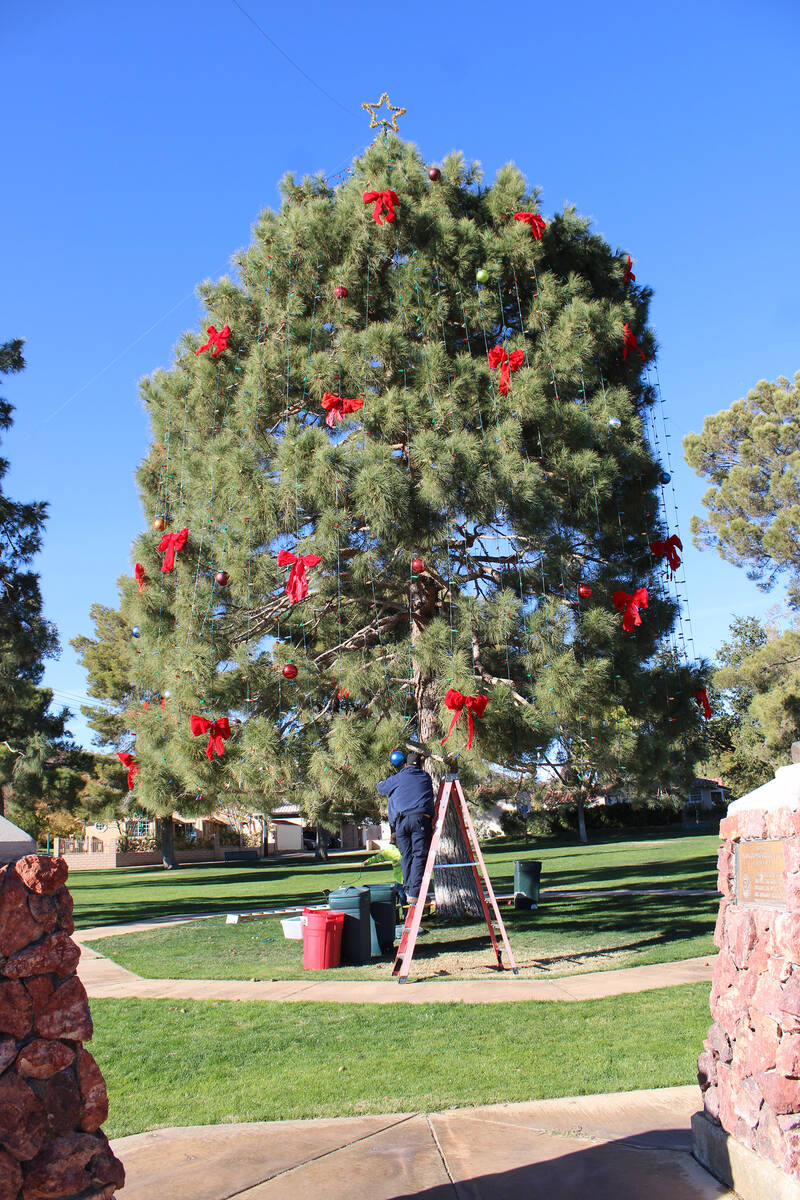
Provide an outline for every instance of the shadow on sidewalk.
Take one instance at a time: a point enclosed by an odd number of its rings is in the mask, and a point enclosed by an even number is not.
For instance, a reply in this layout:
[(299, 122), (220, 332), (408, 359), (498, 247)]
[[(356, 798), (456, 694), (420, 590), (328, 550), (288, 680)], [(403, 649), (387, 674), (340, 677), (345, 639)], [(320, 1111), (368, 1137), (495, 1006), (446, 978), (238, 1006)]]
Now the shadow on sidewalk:
[[(734, 1193), (707, 1172), (691, 1155), (691, 1135), (687, 1129), (655, 1130), (607, 1142), (595, 1142), (559, 1155), (557, 1142), (565, 1146), (581, 1135), (577, 1130), (571, 1137), (523, 1127), (514, 1130), (513, 1145), (506, 1153), (513, 1159), (538, 1155), (540, 1159), (504, 1170), (478, 1172), (504, 1153), (504, 1146), (493, 1147), (479, 1139), (468, 1148), (451, 1151), (446, 1143), (442, 1146), (453, 1182), (413, 1192), (375, 1192), (383, 1198), (394, 1200), (584, 1200), (734, 1200)], [(497, 1140), (504, 1141), (510, 1130), (505, 1128)], [(459, 1158), (467, 1170), (459, 1168)]]

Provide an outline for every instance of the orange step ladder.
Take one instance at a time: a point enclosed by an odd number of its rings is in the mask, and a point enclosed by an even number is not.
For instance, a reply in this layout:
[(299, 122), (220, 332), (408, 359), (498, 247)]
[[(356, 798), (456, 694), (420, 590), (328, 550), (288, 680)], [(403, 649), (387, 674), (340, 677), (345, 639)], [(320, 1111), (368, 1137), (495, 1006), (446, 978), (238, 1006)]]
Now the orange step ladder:
[[(498, 943), (489, 907), (484, 896), (484, 885), (508, 958), (511, 969), (516, 976), (518, 971), (468, 808), (458, 774), (447, 774), (441, 781), (436, 801), (434, 830), (419, 891), (417, 904), (408, 909), (397, 950), (392, 972), (400, 984), (407, 983), (422, 918), (423, 909), (434, 870), (444, 870), (467, 866), (471, 867), (498, 966), (502, 970), (502, 951)], [(455, 799), (455, 811), (467, 846), (468, 862), (436, 864), (436, 858), (451, 797)]]

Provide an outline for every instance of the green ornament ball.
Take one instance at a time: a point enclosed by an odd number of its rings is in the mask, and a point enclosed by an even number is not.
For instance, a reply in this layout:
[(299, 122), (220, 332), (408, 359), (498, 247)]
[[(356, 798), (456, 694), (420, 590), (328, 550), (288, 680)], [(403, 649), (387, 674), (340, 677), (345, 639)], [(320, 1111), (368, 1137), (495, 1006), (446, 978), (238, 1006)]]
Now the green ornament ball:
[(482, 267), (477, 270), (476, 275), (476, 281), (480, 284), (484, 284), (488, 282), (490, 277), (487, 269)]

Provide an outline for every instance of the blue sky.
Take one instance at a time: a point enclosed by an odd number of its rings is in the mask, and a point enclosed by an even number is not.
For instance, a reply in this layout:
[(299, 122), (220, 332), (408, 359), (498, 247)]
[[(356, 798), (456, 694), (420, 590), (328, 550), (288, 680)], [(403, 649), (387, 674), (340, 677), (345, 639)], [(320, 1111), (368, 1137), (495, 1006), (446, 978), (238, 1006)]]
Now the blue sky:
[[(11, 463), (5, 489), (15, 499), (48, 499), (51, 512), (40, 569), (47, 613), (60, 630), (64, 651), (45, 679), (76, 711), (87, 682), (67, 642), (78, 633), (90, 634), (89, 605), (116, 602), (116, 577), (131, 568), (129, 545), (144, 523), (132, 476), (149, 440), (136, 382), (158, 366), (167, 366), (182, 329), (200, 327), (195, 284), (225, 272), (233, 251), (247, 243), (258, 211), (278, 202), (276, 183), (286, 171), (337, 173), (371, 140), (360, 102), (388, 95), (409, 110), (400, 128), (433, 161), (456, 148), (482, 163), (488, 177), (511, 158), (542, 191), (544, 215), (572, 202), (613, 245), (633, 254), (637, 279), (655, 289), (650, 320), (659, 340), (659, 375), (671, 427), (673, 482), (685, 545), (688, 593), (697, 653), (713, 656), (734, 613), (764, 612), (782, 597), (761, 595), (741, 571), (689, 546), (689, 515), (700, 511), (703, 486), (683, 463), (679, 439), (757, 383), (799, 370), (800, 252), (795, 221), (800, 178), (797, 130), (796, 65), (800, 12), (794, 0), (600, 3), (492, 7), (471, 3), (285, 5), (266, 0), (177, 0), (116, 6), (102, 0), (32, 1), (3, 12), (2, 108), (6, 116), (6, 169), (0, 204), (4, 235), (0, 338), (26, 337), (27, 372), (7, 380), (2, 393), (17, 406), (16, 423), (1, 449)], [(81, 739), (88, 736), (80, 718), (72, 726)]]

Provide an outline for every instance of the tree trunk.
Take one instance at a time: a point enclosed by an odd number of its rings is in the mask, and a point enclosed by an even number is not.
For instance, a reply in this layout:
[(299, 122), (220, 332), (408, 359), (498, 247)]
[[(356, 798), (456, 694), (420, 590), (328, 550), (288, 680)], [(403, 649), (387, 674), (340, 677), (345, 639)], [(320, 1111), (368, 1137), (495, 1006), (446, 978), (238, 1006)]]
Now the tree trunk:
[[(439, 870), (434, 867), (433, 878), (437, 914), (448, 919), (459, 919), (469, 915), (482, 916), (483, 910), (471, 868), (458, 868)], [(434, 739), (439, 733), (437, 686), (433, 677), (423, 672), (415, 660), (413, 668), (414, 691), (418, 714), (419, 742), (426, 743)], [(455, 798), (451, 797), (435, 864), (465, 862), (468, 856), (467, 846), (454, 809)], [(427, 758), (424, 767), (433, 778), (434, 787), (438, 789), (441, 772), (440, 765)], [(415, 624), (412, 629), (412, 644), (416, 641), (420, 632)]]
[(579, 791), (577, 797), (577, 807), (578, 835), (581, 843), (587, 843), (588, 840), (585, 819), (585, 815), (584, 796), (582, 791)]
[(319, 824), (316, 825), (315, 848), (315, 861), (327, 861), (329, 856), (328, 854), (329, 834), (325, 828)]
[[(483, 910), (471, 867), (456, 867), (434, 870), (434, 884), (437, 915), (449, 919), (458, 919), (469, 915), (482, 917)], [(458, 803), (455, 794), (451, 794), (436, 861), (437, 865), (452, 862), (464, 863), (470, 855), (454, 806)]]
[(157, 819), (157, 828), (159, 832), (161, 844), (162, 863), (165, 869), (173, 869), (177, 868), (178, 864), (175, 858), (174, 845), (174, 829), (171, 815), (169, 816)]

